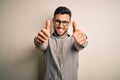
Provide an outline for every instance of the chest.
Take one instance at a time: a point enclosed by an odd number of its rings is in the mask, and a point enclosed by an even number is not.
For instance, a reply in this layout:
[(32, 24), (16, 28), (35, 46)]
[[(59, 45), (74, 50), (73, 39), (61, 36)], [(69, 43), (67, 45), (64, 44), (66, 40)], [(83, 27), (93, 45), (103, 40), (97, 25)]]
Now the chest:
[(68, 58), (72, 57), (73, 54), (72, 54), (74, 50), (73, 45), (73, 40), (70, 36), (69, 38), (62, 39), (58, 38), (50, 39), (49, 44), (51, 50), (50, 50), (54, 56), (56, 56), (58, 60), (61, 59), (66, 59), (68, 56)]

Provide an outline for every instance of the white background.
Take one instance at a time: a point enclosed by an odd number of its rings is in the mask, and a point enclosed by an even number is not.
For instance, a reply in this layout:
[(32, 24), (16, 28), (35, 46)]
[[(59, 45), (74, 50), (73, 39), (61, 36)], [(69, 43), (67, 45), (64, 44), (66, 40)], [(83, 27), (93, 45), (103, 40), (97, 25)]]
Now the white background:
[[(52, 20), (53, 15), (54, 11), (57, 7), (62, 5), (67, 7), (71, 9), (72, 13), (72, 20), (76, 20), (78, 28), (80, 29), (87, 34), (89, 43), (88, 44), (87, 48), (80, 52), (79, 59), (79, 68), (78, 72), (79, 80), (120, 80), (120, 0), (0, 0), (0, 80), (41, 80), (43, 75), (43, 56), (39, 51), (35, 49), (33, 40), (34, 38), (40, 30), (41, 29), (45, 27), (45, 23), (46, 19), (48, 19)], [(70, 25), (70, 29), (69, 31), (72, 35), (72, 28)]]

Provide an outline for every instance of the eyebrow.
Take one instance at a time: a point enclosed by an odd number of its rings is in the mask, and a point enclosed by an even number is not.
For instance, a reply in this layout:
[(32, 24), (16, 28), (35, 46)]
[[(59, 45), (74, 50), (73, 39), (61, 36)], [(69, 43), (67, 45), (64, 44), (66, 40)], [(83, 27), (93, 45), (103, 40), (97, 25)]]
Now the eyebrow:
[(55, 21), (64, 22), (71, 22), (69, 21), (63, 20), (63, 21), (58, 19), (54, 19)]

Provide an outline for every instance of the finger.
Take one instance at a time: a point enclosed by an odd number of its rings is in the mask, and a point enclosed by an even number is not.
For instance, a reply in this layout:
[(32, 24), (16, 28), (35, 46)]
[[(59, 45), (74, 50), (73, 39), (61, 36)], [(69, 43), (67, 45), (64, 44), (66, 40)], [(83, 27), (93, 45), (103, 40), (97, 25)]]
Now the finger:
[(38, 43), (42, 45), (43, 43), (43, 42), (37, 39), (37, 43)]
[(49, 39), (48, 38), (43, 32), (39, 32), (38, 35), (39, 36), (40, 36), (45, 39)]
[(78, 44), (82, 44), (81, 45), (86, 43), (86, 40), (82, 40), (78, 42), (80, 43)]
[(87, 39), (87, 37), (85, 33), (83, 33), (84, 38)]
[(41, 32), (43, 32), (46, 37), (50, 37), (50, 34), (46, 29), (42, 29)]
[(47, 40), (39, 36), (37, 36), (37, 38), (40, 42), (45, 43), (46, 41)]
[(46, 23), (46, 28), (49, 33), (50, 31), (50, 20), (47, 20)]
[(73, 37), (75, 37), (79, 34), (79, 30), (77, 30), (73, 33)]
[(78, 34), (75, 38), (76, 42), (78, 42), (79, 43), (81, 39), (82, 39), (80, 35)]
[(84, 35), (80, 33), (78, 34), (77, 34), (75, 38), (76, 42), (80, 43), (80, 42), (85, 40), (84, 36), (82, 36)]
[(81, 40), (81, 35), (78, 34), (76, 37), (77, 40)]
[(82, 38), (83, 36), (83, 34), (79, 32), (78, 36), (79, 35), (78, 39), (79, 38)]
[(84, 43), (86, 42), (86, 38), (84, 36), (82, 37), (78, 40), (78, 42), (83, 44)]
[(82, 40), (86, 40), (86, 35), (84, 33), (80, 33), (80, 37)]
[(76, 23), (74, 20), (72, 23), (73, 31), (73, 33), (77, 30)]
[(84, 34), (81, 33), (81, 35), (79, 37), (81, 41), (86, 40), (86, 36), (85, 38)]

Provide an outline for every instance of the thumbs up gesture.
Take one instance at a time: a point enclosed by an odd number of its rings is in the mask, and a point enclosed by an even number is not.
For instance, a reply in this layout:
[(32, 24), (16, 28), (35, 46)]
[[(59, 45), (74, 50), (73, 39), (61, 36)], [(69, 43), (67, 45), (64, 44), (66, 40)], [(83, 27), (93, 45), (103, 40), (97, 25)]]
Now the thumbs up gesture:
[(46, 23), (46, 25), (44, 29), (43, 29), (39, 32), (38, 33), (37, 38), (37, 42), (42, 45), (49, 39), (50, 35), (50, 20), (47, 20)]
[(73, 36), (75, 41), (80, 45), (84, 45), (86, 42), (86, 36), (82, 31), (81, 33), (80, 29), (77, 29), (76, 22), (74, 20), (72, 24), (73, 28), (73, 35), (71, 36)]

